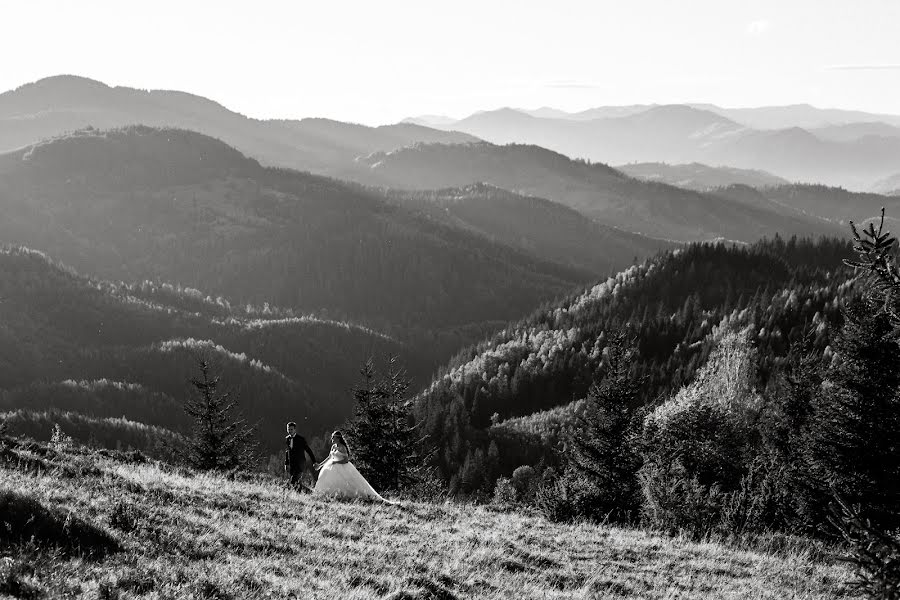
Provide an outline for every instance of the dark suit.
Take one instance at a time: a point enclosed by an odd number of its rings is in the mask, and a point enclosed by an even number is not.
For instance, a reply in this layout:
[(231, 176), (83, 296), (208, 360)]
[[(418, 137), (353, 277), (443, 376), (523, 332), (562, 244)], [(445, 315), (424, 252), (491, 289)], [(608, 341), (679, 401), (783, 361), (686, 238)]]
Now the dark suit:
[(296, 434), (285, 436), (285, 467), (290, 475), (290, 482), (293, 484), (301, 484), (301, 474), (306, 470), (306, 454), (308, 454), (313, 464), (317, 462), (313, 452), (306, 441), (302, 436)]

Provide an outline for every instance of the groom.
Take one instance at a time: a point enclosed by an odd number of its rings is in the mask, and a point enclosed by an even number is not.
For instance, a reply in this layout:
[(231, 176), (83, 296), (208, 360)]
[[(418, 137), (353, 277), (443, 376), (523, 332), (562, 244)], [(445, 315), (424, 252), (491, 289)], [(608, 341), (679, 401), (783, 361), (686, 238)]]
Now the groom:
[(296, 422), (290, 422), (286, 426), (287, 430), (284, 468), (285, 472), (289, 474), (291, 484), (303, 488), (302, 479), (302, 474), (307, 470), (306, 463), (306, 454), (308, 454), (313, 464), (317, 462), (313, 452), (304, 438), (296, 433)]

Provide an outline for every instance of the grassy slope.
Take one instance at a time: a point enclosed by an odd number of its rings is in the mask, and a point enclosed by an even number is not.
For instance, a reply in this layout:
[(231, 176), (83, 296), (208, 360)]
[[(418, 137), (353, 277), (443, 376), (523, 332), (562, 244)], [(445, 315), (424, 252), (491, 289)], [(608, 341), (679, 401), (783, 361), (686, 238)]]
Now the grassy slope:
[[(108, 531), (125, 550), (102, 559), (65, 558), (66, 554), (7, 547), (0, 528), (0, 572), (31, 561), (36, 568), (32, 576), (25, 570), (20, 580), (53, 596), (120, 597), (278, 597), (370, 599), (379, 598), (836, 598), (848, 574), (842, 567), (815, 561), (808, 552), (782, 552), (779, 556), (661, 537), (645, 532), (590, 525), (556, 525), (536, 517), (465, 505), (410, 503), (394, 506), (333, 502), (286, 491), (276, 483), (232, 481), (143, 464), (128, 464), (93, 455), (78, 456), (45, 454), (42, 446), (6, 449), (7, 461), (0, 460), (0, 491), (11, 489)], [(21, 470), (30, 457), (57, 469), (33, 472)], [(120, 500), (126, 519), (112, 517)]]

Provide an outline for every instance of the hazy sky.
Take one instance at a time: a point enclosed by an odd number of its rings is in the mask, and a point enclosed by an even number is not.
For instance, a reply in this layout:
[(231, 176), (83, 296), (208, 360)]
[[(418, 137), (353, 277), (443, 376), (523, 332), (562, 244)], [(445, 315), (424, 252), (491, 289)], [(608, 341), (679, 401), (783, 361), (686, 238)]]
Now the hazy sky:
[(0, 8), (0, 91), (50, 75), (65, 73), (82, 75), (116, 85), (185, 90), (211, 98), (237, 111), (256, 117), (324, 116), (376, 125), (423, 113), (463, 116), (476, 110), (510, 106), (536, 108), (545, 104), (573, 111), (606, 104), (700, 102), (737, 106), (807, 102), (822, 106), (900, 113), (900, 0), (783, 0), (527, 1), (470, 0), (432, 1), (341, 0), (254, 2), (31, 0), (4, 3)]

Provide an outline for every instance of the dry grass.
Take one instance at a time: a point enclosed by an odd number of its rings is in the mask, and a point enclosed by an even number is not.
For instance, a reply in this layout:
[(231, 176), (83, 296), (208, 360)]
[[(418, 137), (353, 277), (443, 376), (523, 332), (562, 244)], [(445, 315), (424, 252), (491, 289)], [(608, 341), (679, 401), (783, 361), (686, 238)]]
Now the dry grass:
[(13, 582), (17, 568), (35, 596), (105, 598), (286, 598), (340, 598), (344, 599), (569, 598), (839, 598), (849, 574), (844, 568), (816, 558), (809, 551), (787, 550), (775, 555), (662, 537), (645, 532), (588, 525), (557, 525), (536, 517), (465, 505), (413, 503), (391, 506), (326, 501), (288, 491), (275, 483), (231, 481), (143, 464), (132, 465), (92, 456), (98, 470), (79, 470), (80, 476), (62, 477), (56, 470), (22, 470), (9, 463), (0, 470), (0, 489), (11, 489), (49, 507), (71, 513), (109, 532), (125, 550), (102, 558), (75, 557), (30, 545), (0, 546), (0, 598), (6, 576)]

